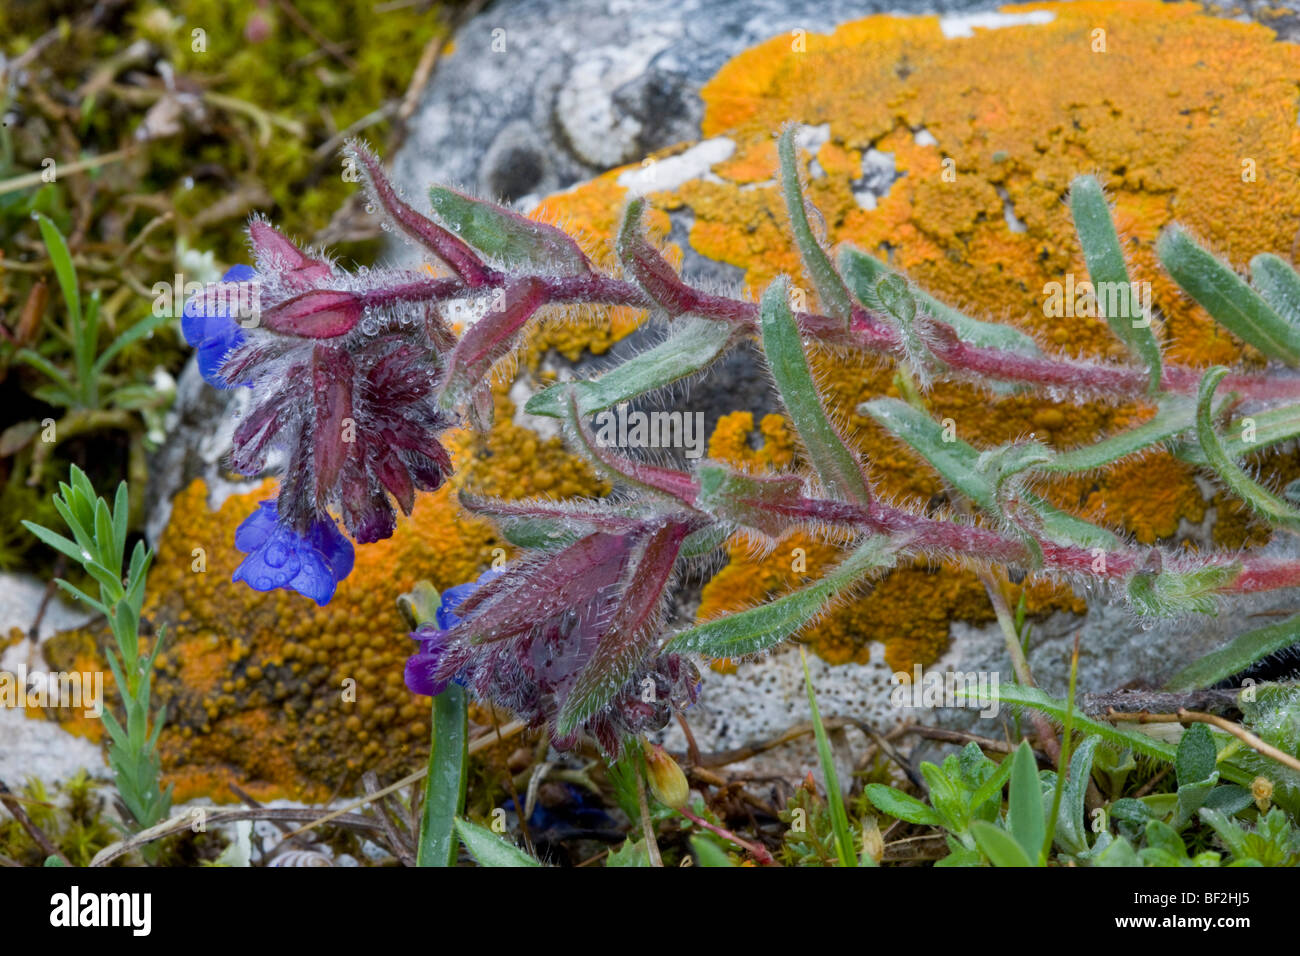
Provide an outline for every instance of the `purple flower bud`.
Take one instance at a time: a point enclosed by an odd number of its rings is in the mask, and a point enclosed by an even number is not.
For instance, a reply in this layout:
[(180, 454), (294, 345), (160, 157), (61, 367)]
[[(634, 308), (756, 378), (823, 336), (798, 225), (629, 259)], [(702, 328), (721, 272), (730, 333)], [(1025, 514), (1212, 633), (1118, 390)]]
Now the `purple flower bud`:
[(259, 508), (241, 523), (235, 534), (236, 548), (249, 553), (234, 573), (232, 580), (243, 580), (259, 592), (288, 587), (324, 606), (331, 600), (338, 582), (347, 577), (353, 566), (354, 554), (352, 545), (339, 531), (331, 519), (314, 520), (303, 535), (279, 520), (276, 503), (270, 500), (259, 503)]

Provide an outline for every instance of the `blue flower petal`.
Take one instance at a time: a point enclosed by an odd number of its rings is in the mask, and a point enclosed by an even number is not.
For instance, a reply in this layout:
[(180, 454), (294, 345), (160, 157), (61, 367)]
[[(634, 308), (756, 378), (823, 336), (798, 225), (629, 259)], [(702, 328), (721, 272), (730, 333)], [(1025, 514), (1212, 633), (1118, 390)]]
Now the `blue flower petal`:
[(229, 269), (222, 277), (221, 282), (233, 282), (252, 281), (256, 276), (256, 270), (251, 266), (244, 264), (236, 264)]
[(260, 502), (258, 509), (242, 522), (236, 532), (235, 543), (240, 550), (248, 553), (233, 575), (233, 580), (243, 580), (258, 592), (288, 587), (324, 606), (333, 598), (338, 582), (350, 573), (354, 559), (352, 545), (338, 530), (331, 519), (320, 519), (314, 522), (306, 535), (299, 535), (286, 525), (279, 524), (275, 500)]
[(236, 547), (241, 551), (250, 552), (261, 548), (275, 529), (278, 514), (274, 500), (268, 500), (259, 503), (258, 509), (249, 515), (237, 528), (235, 538)]
[[(220, 376), (219, 369), (228, 353), (242, 344), (245, 338), (243, 329), (228, 313), (228, 309), (224, 303), (214, 303), (212, 310), (208, 310), (204, 295), (200, 293), (187, 301), (182, 310), (182, 331), (187, 343), (199, 351), (198, 363), (202, 377), (217, 388), (236, 387)], [(235, 265), (223, 275), (221, 283), (251, 281), (256, 275), (255, 270), (245, 265)]]
[(354, 550), (352, 545), (331, 521), (318, 521), (312, 525), (308, 536), (313, 549), (324, 558), (335, 581), (345, 579), (354, 567)]
[(335, 592), (337, 583), (331, 569), (322, 556), (314, 551), (303, 556), (300, 570), (290, 583), (290, 587), (322, 606), (328, 604)]

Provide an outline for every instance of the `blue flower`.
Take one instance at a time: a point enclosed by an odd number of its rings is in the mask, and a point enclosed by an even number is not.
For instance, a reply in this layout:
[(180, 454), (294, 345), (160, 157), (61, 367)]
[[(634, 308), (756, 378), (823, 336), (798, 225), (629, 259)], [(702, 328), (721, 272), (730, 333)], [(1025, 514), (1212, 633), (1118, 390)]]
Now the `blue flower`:
[(329, 518), (314, 520), (305, 535), (296, 533), (292, 528), (279, 522), (275, 500), (260, 502), (259, 508), (240, 524), (235, 535), (235, 546), (248, 554), (233, 575), (233, 580), (243, 580), (259, 592), (288, 587), (324, 606), (333, 596), (338, 582), (347, 577), (353, 566), (354, 554), (352, 545)]
[[(242, 344), (245, 338), (244, 331), (230, 314), (229, 303), (216, 296), (210, 298), (206, 289), (186, 302), (182, 315), (182, 330), (186, 341), (198, 351), (197, 361), (201, 375), (211, 385), (224, 389), (235, 387), (220, 375), (220, 369), (227, 355)], [(221, 284), (246, 282), (255, 278), (256, 271), (247, 265), (235, 265), (222, 276)]]
[(502, 573), (502, 569), (489, 569), (475, 581), (454, 586), (442, 592), (439, 606), (435, 613), (436, 626), (431, 623), (422, 624), (412, 636), (420, 642), (420, 650), (408, 660), (405, 671), (405, 681), (409, 689), (416, 694), (435, 696), (443, 691), (451, 680), (437, 680), (433, 676), (442, 661), (446, 648), (445, 633), (462, 620), (454, 611), (483, 584)]

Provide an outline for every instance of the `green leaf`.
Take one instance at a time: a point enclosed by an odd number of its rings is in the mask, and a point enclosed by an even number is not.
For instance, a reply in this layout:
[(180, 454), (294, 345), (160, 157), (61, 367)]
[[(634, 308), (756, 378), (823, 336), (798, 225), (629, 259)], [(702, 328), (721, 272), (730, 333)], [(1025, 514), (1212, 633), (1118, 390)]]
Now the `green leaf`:
[(1211, 827), (1231, 852), (1234, 858), (1247, 858), (1251, 856), (1251, 849), (1247, 839), (1248, 833), (1221, 811), (1203, 806), (1198, 812), (1200, 819)]
[[(1012, 327), (996, 323), (978, 321), (946, 305), (913, 285), (909, 291), (923, 312), (952, 327), (960, 340), (972, 345), (1009, 351), (1032, 356), (1041, 355), (1041, 351), (1032, 338)], [(906, 278), (876, 258), (851, 247), (845, 246), (840, 249), (837, 259), (840, 272), (858, 300), (866, 307), (876, 309), (883, 308), (884, 304), (879, 301), (877, 290), (881, 280), (891, 275)]]
[(1217, 761), (1217, 748), (1207, 726), (1202, 723), (1195, 723), (1183, 733), (1177, 749), (1174, 764), (1177, 781), (1180, 787), (1205, 781), (1215, 772)]
[(428, 191), (434, 218), (478, 251), (501, 266), (514, 269), (526, 266), (537, 271), (558, 272), (572, 274), (588, 272), (587, 257), (570, 236), (555, 227), (529, 219), (495, 203), (485, 202), (441, 186), (434, 186)]
[(40, 540), (79, 564), (86, 560), (81, 548), (71, 541), (55, 532), (26, 520), (21, 520), (22, 525)]
[(134, 343), (148, 336), (158, 328), (170, 320), (170, 316), (166, 314), (145, 317), (121, 333), (111, 341), (95, 361), (92, 372), (93, 377), (99, 377), (117, 354)]
[(1255, 256), (1251, 261), (1250, 266), (1254, 286), (1269, 305), (1294, 328), (1300, 325), (1300, 277), (1290, 265), (1279, 257), (1270, 253), (1264, 253)]
[[(1158, 851), (1158, 855), (1162, 856), (1166, 855), (1175, 860), (1187, 860), (1187, 851), (1182, 839), (1174, 828), (1159, 820), (1152, 820), (1147, 823), (1146, 833), (1148, 849)], [(1145, 859), (1146, 849), (1142, 853)]]
[(1293, 365), (1300, 361), (1300, 332), (1279, 315), (1230, 268), (1200, 246), (1180, 226), (1172, 225), (1163, 232), (1157, 243), (1157, 253), (1166, 269), (1186, 292), (1200, 304), (1226, 329), (1265, 354)]
[(517, 847), (501, 838), (488, 829), (459, 817), (455, 821), (455, 829), (471, 854), (480, 865), (486, 867), (536, 867), (542, 864)]
[(1205, 803), (1217, 784), (1219, 776), (1216, 771), (1207, 779), (1199, 782), (1180, 785), (1176, 793), (1176, 811), (1172, 821), (1174, 827), (1180, 829), (1185, 826)]
[(812, 379), (798, 326), (789, 308), (786, 281), (782, 278), (772, 282), (760, 300), (760, 321), (763, 348), (783, 401), (806, 448), (811, 464), (830, 494), (838, 499), (866, 505), (870, 502), (870, 494), (855, 456), (845, 445), (832, 424)]
[(1022, 741), (1013, 755), (1009, 790), (1008, 829), (1029, 860), (1037, 861), (1046, 837), (1046, 825), (1042, 789), (1033, 752), (1027, 742)]
[(1210, 791), (1203, 804), (1204, 807), (1221, 811), (1229, 816), (1235, 815), (1253, 804), (1254, 799), (1250, 790), (1241, 786), (1230, 784), (1216, 786)]
[(1010, 777), (1014, 762), (1008, 758), (1002, 760), (993, 775), (976, 789), (969, 801), (969, 807), (972, 812), (976, 811), (989, 800), (1000, 795), (1002, 788)]
[(70, 865), (56, 855), (48, 855), (43, 864), (44, 867), (65, 867)]
[(1022, 499), (1038, 516), (1042, 523), (1043, 534), (1052, 541), (1061, 544), (1072, 544), (1087, 548), (1114, 549), (1122, 543), (1120, 537), (1114, 533), (1061, 510), (1030, 492), (1022, 492)]
[(1300, 641), (1300, 614), (1286, 620), (1241, 634), (1226, 646), (1202, 657), (1175, 674), (1166, 685), (1169, 690), (1182, 691), (1208, 687), (1233, 675), (1244, 671), (1259, 660), (1290, 647)]
[(819, 757), (825, 781), (837, 855), (842, 867), (854, 867), (859, 864), (849, 825), (828, 736), (821, 720), (804, 650), (800, 648), (805, 684)]
[(1151, 394), (1159, 392), (1161, 367), (1160, 349), (1150, 325), (1151, 317), (1141, 313), (1129, 276), (1123, 252), (1112, 221), (1111, 211), (1099, 182), (1094, 176), (1080, 176), (1073, 181), (1070, 191), (1070, 203), (1076, 229), (1094, 289), (1098, 308), (1114, 333), (1149, 371)]
[(872, 536), (827, 575), (805, 588), (752, 609), (711, 620), (683, 632), (672, 639), (665, 649), (681, 653), (696, 653), (715, 658), (733, 658), (766, 651), (794, 634), (824, 611), (836, 596), (870, 570), (891, 566), (896, 546), (886, 536)]
[[(1050, 461), (1041, 466), (1043, 471), (1061, 473), (1075, 473), (1099, 469), (1130, 455), (1138, 453), (1172, 439), (1195, 425), (1196, 404), (1189, 397), (1169, 395), (1159, 400), (1156, 414), (1147, 422), (1089, 446), (1058, 454)], [(1300, 415), (1296, 426), (1300, 429)]]
[(1087, 825), (1085, 813), (1085, 799), (1095, 752), (1102, 741), (1098, 735), (1090, 735), (1081, 742), (1070, 758), (1068, 775), (1065, 780), (1055, 833), (1057, 843), (1070, 853), (1081, 854), (1088, 849)]
[[(424, 801), (417, 854), (417, 865), (425, 867), (450, 867), (455, 865), (457, 854), (456, 830), (458, 815), (463, 812), (467, 785), (468, 761), (468, 706), (466, 689), (451, 682), (444, 691), (432, 698), (433, 722), (431, 750), (424, 790)], [(478, 856), (469, 838), (465, 838), (466, 845)]]
[[(1227, 455), (1234, 460), (1258, 452), (1278, 443), (1300, 436), (1300, 405), (1288, 405), (1254, 413), (1234, 420), (1219, 439)], [(1208, 465), (1209, 461), (1200, 446), (1192, 442), (1177, 442), (1174, 447), (1175, 454), (1184, 461), (1200, 465)]]
[[(112, 540), (113, 553), (120, 556), (125, 555), (125, 548), (129, 517), (129, 493), (126, 481), (120, 481), (116, 491), (112, 514), (113, 535)], [(119, 560), (119, 569), (121, 565)]]
[(1142, 861), (1127, 839), (1119, 837), (1095, 858), (1094, 862), (1097, 867), (1142, 867)]
[(996, 511), (995, 485), (977, 467), (979, 452), (969, 444), (954, 436), (946, 440), (944, 427), (920, 410), (900, 400), (891, 398), (878, 398), (858, 405), (858, 412), (869, 416), (891, 433), (904, 442), (929, 462), (950, 485), (986, 511)]
[(867, 797), (877, 809), (898, 819), (918, 825), (935, 826), (942, 826), (943, 822), (938, 813), (924, 803), (894, 788), (883, 784), (874, 783), (866, 785), (864, 791)]
[(54, 270), (75, 329), (80, 330), (82, 319), (81, 304), (76, 272), (68, 246), (62, 234), (54, 223), (42, 213), (34, 213)]
[(996, 867), (1034, 867), (1034, 863), (1024, 850), (1018, 841), (1005, 831), (988, 822), (976, 820), (971, 823), (971, 832), (980, 848)]
[(796, 129), (792, 124), (783, 132), (778, 143), (781, 190), (790, 219), (794, 239), (823, 306), (833, 316), (848, 323), (852, 312), (852, 299), (811, 227), (798, 169), (794, 137)]
[(1127, 585), (1127, 594), (1130, 604), (1137, 613), (1150, 617), (1175, 617), (1192, 613), (1217, 614), (1215, 595), (1232, 582), (1240, 572), (1242, 566), (1235, 564), (1228, 566), (1212, 566), (1185, 572), (1167, 571), (1156, 573), (1140, 572), (1132, 576)]
[(71, 380), (51, 362), (43, 356), (27, 347), (14, 353), (13, 360), (30, 366), (40, 371), (48, 377), (72, 400), (66, 404), (71, 405), (79, 404), (76, 400), (77, 391)]
[(72, 584), (62, 579), (56, 579), (56, 585), (75, 599), (83, 603), (96, 612), (107, 615), (107, 609), (104, 604), (97, 599), (92, 597)]
[(689, 841), (697, 865), (703, 867), (735, 867), (726, 852), (714, 842), (706, 837), (698, 836), (692, 836)]
[(733, 332), (726, 323), (685, 316), (672, 323), (670, 335), (665, 340), (591, 380), (557, 384), (533, 395), (525, 405), (525, 411), (531, 414), (560, 418), (565, 417), (566, 387), (572, 388), (577, 398), (578, 413), (584, 417), (610, 408), (694, 374), (714, 362), (725, 351)]
[(618, 848), (610, 851), (606, 858), (605, 867), (610, 868), (649, 868), (651, 864), (643, 843), (629, 838)]
[[(918, 409), (901, 400), (883, 397), (858, 405), (859, 413), (869, 416), (923, 457), (950, 486), (973, 501), (980, 509), (991, 515), (1002, 516), (997, 499), (996, 469), (992, 468), (993, 459), (986, 458), (971, 445), (954, 436), (949, 437), (943, 426)], [(1120, 539), (1113, 533), (1060, 510), (1028, 491), (1022, 493), (1022, 500), (1040, 517), (1043, 532), (1054, 542), (1091, 547), (1115, 547)], [(1045, 465), (1038, 460), (1027, 461), (1036, 468), (1049, 466), (1054, 459), (1048, 458)], [(1025, 456), (1034, 455), (1035, 449), (1023, 446)]]
[(1220, 365), (1208, 370), (1202, 379), (1198, 392), (1196, 429), (1199, 442), (1209, 464), (1232, 491), (1272, 524), (1286, 527), (1293, 531), (1300, 531), (1300, 511), (1276, 495), (1254, 482), (1227, 454), (1214, 429), (1212, 419), (1212, 402), (1219, 383), (1229, 371)]

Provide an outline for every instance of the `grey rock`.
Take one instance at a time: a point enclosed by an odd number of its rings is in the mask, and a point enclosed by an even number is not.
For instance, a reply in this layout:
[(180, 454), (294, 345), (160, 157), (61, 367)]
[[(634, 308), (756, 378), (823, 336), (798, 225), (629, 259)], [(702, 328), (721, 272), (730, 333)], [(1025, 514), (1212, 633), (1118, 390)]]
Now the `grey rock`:
[(844, 22), (882, 12), (958, 14), (994, 10), (1005, 4), (986, 0), (664, 0), (515, 0), (493, 4), (457, 31), (454, 52), (439, 65), (412, 124), (412, 133), (394, 160), (394, 176), (416, 194), (433, 182), (465, 186), (485, 196), (530, 205), (540, 197), (674, 144), (699, 139), (703, 109), (698, 90), (732, 57), (758, 43), (789, 31), (828, 32)]

